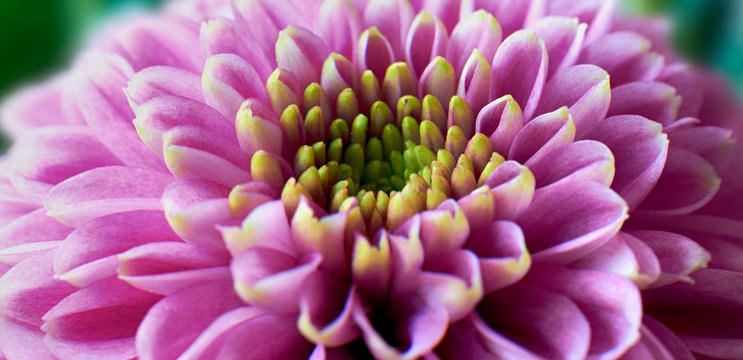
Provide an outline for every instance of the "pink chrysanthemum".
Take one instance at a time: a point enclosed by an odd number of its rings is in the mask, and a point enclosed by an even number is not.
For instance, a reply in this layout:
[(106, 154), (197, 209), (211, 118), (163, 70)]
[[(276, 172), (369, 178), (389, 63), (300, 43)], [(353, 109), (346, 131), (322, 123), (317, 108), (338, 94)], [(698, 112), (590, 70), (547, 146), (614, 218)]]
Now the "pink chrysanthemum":
[(743, 267), (738, 260), (743, 253), (743, 148), (731, 140), (741, 133), (741, 110), (718, 80), (677, 60), (665, 42), (662, 23), (616, 17), (612, 0), (486, 1), (366, 0), (289, 1), (237, 0), (228, 5), (216, 0), (175, 3), (165, 14), (124, 26), (81, 57), (72, 72), (16, 96), (4, 108), (5, 129), (16, 139), (0, 173), (0, 357), (12, 359), (333, 359), (356, 358), (397, 359), (661, 359), (740, 358), (743, 354)]

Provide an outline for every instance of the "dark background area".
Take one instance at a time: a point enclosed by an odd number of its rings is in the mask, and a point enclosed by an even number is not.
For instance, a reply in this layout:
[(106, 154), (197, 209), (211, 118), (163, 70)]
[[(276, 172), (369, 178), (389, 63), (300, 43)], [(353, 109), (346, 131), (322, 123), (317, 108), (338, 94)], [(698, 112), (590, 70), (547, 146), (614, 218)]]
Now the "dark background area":
[[(40, 80), (68, 66), (73, 56), (82, 45), (86, 34), (108, 16), (136, 7), (141, 8), (155, 8), (164, 0), (34, 0), (30, 1), (2, 0), (0, 4), (0, 101), (10, 92), (27, 83)], [(622, 11), (637, 14), (667, 15), (673, 19), (673, 39), (680, 51), (693, 61), (716, 67), (726, 74), (739, 93), (743, 92), (743, 0), (620, 0)], [(0, 154), (7, 146), (7, 140), (0, 137)]]

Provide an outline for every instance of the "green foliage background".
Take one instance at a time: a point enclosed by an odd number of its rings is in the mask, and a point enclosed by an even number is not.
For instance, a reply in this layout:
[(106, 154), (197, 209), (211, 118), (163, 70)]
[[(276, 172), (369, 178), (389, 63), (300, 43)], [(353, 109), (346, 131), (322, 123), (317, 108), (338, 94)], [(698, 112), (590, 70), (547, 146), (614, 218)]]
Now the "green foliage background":
[[(34, 0), (30, 1), (2, 0), (0, 4), (0, 98), (25, 83), (42, 78), (68, 65), (86, 33), (105, 17), (132, 6), (145, 7), (155, 7), (164, 0)], [(619, 0), (623, 11), (644, 14), (667, 14), (674, 19), (673, 39), (682, 52), (695, 61), (714, 66), (726, 73), (735, 87), (743, 94), (743, 0)], [(7, 140), (0, 138), (0, 154), (7, 145)]]

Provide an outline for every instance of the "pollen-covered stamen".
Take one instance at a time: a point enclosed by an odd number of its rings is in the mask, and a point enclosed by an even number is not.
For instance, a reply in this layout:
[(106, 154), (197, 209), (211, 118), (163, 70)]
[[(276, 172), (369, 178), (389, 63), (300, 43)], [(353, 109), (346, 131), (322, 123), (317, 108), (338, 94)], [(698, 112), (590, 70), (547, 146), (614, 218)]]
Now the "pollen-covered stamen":
[[(395, 63), (389, 66), (381, 83), (371, 71), (364, 71), (359, 82), (347, 71), (348, 60), (337, 54), (332, 54), (323, 65), (323, 86), (312, 82), (302, 93), (302, 105), (297, 103), (299, 97), (283, 96), (293, 86), (282, 81), (293, 81), (292, 77), (277, 69), (266, 88), (273, 107), (282, 106), (280, 125), (286, 137), (282, 153), (294, 174), (282, 191), (282, 197), (289, 210), (295, 208), (302, 194), (330, 213), (357, 206), (370, 235), (383, 227), (394, 229), (416, 213), (437, 207), (448, 198), (460, 199), (481, 186), (497, 166), (504, 162), (503, 157), (494, 152), (490, 140), (482, 134), (474, 134), (474, 116), (466, 100), (454, 94), (449, 83), (443, 88), (436, 86), (452, 67), (444, 58), (438, 58), (426, 77), (428, 82), (419, 87), (406, 63)], [(276, 178), (281, 167), (274, 164), (266, 176)], [(325, 87), (337, 96), (329, 99)], [(415, 96), (417, 90), (425, 96), (421, 99)], [(340, 89), (339, 82), (347, 87)]]

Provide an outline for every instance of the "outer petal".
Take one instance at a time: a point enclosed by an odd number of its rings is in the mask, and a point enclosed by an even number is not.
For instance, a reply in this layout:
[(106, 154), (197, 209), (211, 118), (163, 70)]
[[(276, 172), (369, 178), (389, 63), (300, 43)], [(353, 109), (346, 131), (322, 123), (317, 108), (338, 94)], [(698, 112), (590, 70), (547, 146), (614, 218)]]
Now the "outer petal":
[(548, 63), (547, 54), (544, 42), (532, 31), (522, 30), (514, 33), (505, 39), (497, 51), (493, 60), (492, 71), (491, 89), (490, 94), (491, 98), (496, 98), (509, 94), (522, 106), (525, 119), (531, 119), (539, 102), (548, 71)]
[(399, 61), (404, 61), (404, 49), (406, 38), (414, 16), (413, 9), (408, 1), (400, 0), (370, 0), (365, 9), (364, 8), (363, 19), (365, 27), (376, 26), (389, 41), (391, 47), (394, 53), (394, 60)]
[(660, 287), (678, 281), (693, 283), (693, 281), (688, 275), (701, 268), (706, 267), (710, 259), (710, 253), (697, 243), (690, 239), (681, 235), (674, 233), (662, 231), (643, 230), (629, 232), (642, 241), (653, 250), (658, 258), (661, 273), (658, 281), (652, 284), (652, 287)]
[(260, 101), (267, 102), (264, 82), (257, 70), (252, 64), (237, 55), (231, 54), (219, 54), (208, 57), (204, 67), (201, 84), (206, 104), (218, 110), (227, 119), (234, 119), (240, 106), (245, 99), (254, 98)]
[(15, 320), (0, 315), (0, 333), (4, 335), (0, 339), (0, 346), (3, 356), (8, 359), (25, 359), (54, 360), (58, 359), (44, 345), (42, 341), (44, 334), (38, 327), (24, 322)]
[(342, 55), (349, 59), (353, 59), (355, 55), (355, 44), (361, 32), (361, 20), (357, 8), (353, 7), (348, 1), (342, 0), (333, 0), (331, 1), (323, 1), (318, 13), (318, 17), (315, 22), (315, 32), (327, 43), (329, 50)]
[(575, 136), (575, 125), (566, 107), (563, 107), (550, 113), (544, 114), (530, 121), (518, 134), (515, 138), (508, 154), (508, 158), (519, 162), (529, 166), (560, 147), (572, 142)]
[(494, 222), (488, 226), (475, 230), (468, 240), (466, 246), (478, 255), (485, 295), (489, 293), (517, 282), (526, 274), (531, 264), (531, 257), (526, 247), (524, 235), (519, 226), (513, 222), (500, 220)]
[(447, 47), (446, 57), (452, 64), (457, 75), (461, 74), (467, 60), (470, 55), (476, 49), (480, 51), (486, 59), (491, 60), (495, 54), (502, 37), (502, 32), (497, 20), (490, 14), (485, 11), (481, 10), (468, 15), (468, 16), (460, 21), (454, 29)]
[(634, 82), (613, 88), (611, 95), (612, 100), (608, 113), (609, 116), (626, 114), (631, 115), (640, 115), (665, 125), (669, 124), (677, 119), (678, 112), (681, 101), (674, 88), (663, 83), (657, 82)]
[(543, 187), (556, 182), (580, 180), (589, 180), (610, 186), (614, 177), (614, 157), (608, 147), (601, 143), (596, 141), (585, 140), (575, 142), (559, 148), (549, 153), (531, 164), (529, 168), (534, 174), (537, 187)]
[(528, 168), (513, 161), (507, 161), (496, 168), (494, 172), (490, 174), (485, 184), (492, 188), (496, 204), (496, 208), (495, 219), (501, 219), (512, 220), (521, 215), (532, 201), (534, 195), (535, 185), (535, 181), (534, 176)]
[(154, 98), (165, 95), (179, 96), (203, 102), (203, 97), (201, 89), (201, 80), (199, 75), (183, 69), (165, 66), (154, 66), (142, 70), (131, 76), (125, 90), (131, 108), (136, 109), (142, 104)]
[(476, 131), (489, 136), (495, 152), (504, 155), (508, 153), (515, 138), (523, 127), (523, 120), (521, 108), (511, 95), (506, 95), (487, 104), (478, 114), (476, 121)]
[(405, 53), (408, 64), (411, 70), (416, 76), (420, 77), (428, 64), (437, 56), (444, 56), (445, 54), (449, 38), (448, 34), (444, 25), (437, 16), (424, 12), (420, 12), (415, 18), (408, 33), (405, 49)]
[(320, 72), (324, 61), (328, 55), (328, 51), (324, 41), (307, 29), (290, 26), (286, 29), (281, 31), (276, 42), (276, 59), (279, 67), (290, 71), (296, 76), (299, 83), (299, 87), (303, 89), (311, 83), (320, 81)]
[(551, 186), (538, 189), (530, 206), (520, 216), (517, 221), (524, 231), (528, 246), (535, 260), (561, 263), (565, 263), (578, 259), (600, 246), (614, 235), (627, 217), (627, 205), (618, 195), (603, 185), (590, 181), (575, 181), (555, 184)]
[(529, 26), (528, 28), (536, 33), (538, 37), (544, 41), (550, 59), (549, 64), (548, 78), (552, 77), (558, 70), (573, 65), (577, 60), (581, 50), (586, 30), (586, 24), (580, 24), (577, 18), (550, 16), (538, 20)]

